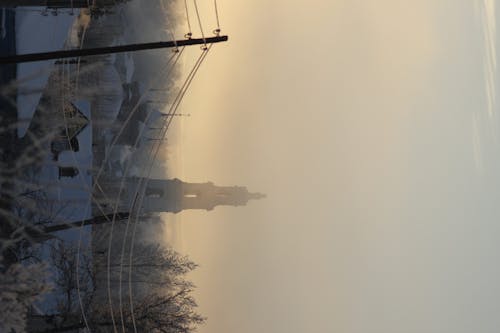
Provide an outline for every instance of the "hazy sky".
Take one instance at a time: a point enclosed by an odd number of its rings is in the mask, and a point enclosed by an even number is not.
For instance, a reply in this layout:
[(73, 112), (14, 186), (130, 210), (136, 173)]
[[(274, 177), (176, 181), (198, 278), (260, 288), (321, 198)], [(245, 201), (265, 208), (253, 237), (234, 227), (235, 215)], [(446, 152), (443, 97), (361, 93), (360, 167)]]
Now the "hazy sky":
[[(212, 181), (221, 185), (246, 185), (250, 190), (265, 192), (269, 197), (242, 207), (217, 207), (213, 212), (191, 211), (179, 214), (181, 249), (202, 266), (192, 277), (198, 286), (197, 298), (208, 321), (201, 333), (244, 332), (442, 333), (497, 332), (500, 328), (500, 267), (498, 263), (500, 247), (500, 152), (496, 78), (496, 22), (495, 0), (425, 0), (239, 1), (219, 0), (222, 29), (230, 38), (229, 43), (216, 45), (203, 65), (182, 107), (193, 115), (183, 122), (182, 159), (178, 158), (173, 175), (188, 181)], [(214, 26), (211, 1), (200, 11), (207, 26)]]

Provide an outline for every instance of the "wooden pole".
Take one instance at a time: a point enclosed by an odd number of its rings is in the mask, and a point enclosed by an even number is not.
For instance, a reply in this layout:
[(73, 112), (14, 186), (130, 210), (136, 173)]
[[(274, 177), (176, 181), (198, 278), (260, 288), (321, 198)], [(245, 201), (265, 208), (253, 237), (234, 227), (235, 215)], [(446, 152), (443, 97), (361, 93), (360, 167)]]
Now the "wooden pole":
[(228, 36), (218, 36), (214, 37), (191, 39), (186, 39), (174, 41), (169, 41), (157, 42), (105, 47), (97, 48), (79, 49), (58, 51), (39, 53), (24, 54), (0, 57), (0, 64), (32, 62), (47, 60), (52, 60), (68, 58), (101, 55), (146, 50), (177, 47), (192, 45), (200, 45), (224, 42), (228, 40)]
[[(97, 225), (106, 223), (113, 220), (113, 214), (109, 214), (107, 215), (103, 215), (94, 217), (90, 219), (75, 222), (65, 223), (44, 227), (42, 230), (46, 233), (50, 233), (63, 230), (89, 225)], [(126, 212), (117, 212), (114, 217), (115, 221), (120, 221), (129, 218), (130, 213)]]

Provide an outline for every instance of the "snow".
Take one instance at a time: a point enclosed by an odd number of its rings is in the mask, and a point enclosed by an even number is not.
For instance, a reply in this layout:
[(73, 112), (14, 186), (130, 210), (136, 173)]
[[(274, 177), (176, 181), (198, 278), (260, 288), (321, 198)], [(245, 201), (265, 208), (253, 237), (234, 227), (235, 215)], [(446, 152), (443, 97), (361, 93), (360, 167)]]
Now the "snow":
[(131, 83), (132, 81), (133, 75), (135, 70), (135, 66), (132, 55), (128, 53), (125, 56), (125, 63), (126, 73), (125, 75), (126, 79), (126, 83)]
[[(114, 54), (113, 57), (112, 62), (120, 73), (121, 80), (125, 83), (129, 84), (132, 83), (133, 78), (135, 70), (135, 64), (133, 59), (133, 55), (128, 52), (126, 53)], [(121, 45), (125, 44), (124, 42), (116, 45)]]
[(99, 79), (99, 89), (96, 93), (97, 109), (93, 110), (98, 115), (100, 120), (114, 121), (117, 117), (120, 111), (124, 97), (124, 93), (120, 76), (117, 70), (114, 66), (106, 66), (98, 73)]
[[(92, 165), (92, 124), (90, 122), (77, 137), (79, 142), (79, 152), (65, 151), (60, 154), (58, 164), (61, 166), (76, 166), (79, 170), (79, 175), (73, 178), (63, 178), (59, 179), (60, 186), (58, 195), (63, 198), (71, 198), (76, 201), (72, 205), (71, 216), (67, 216), (67, 220), (77, 220), (86, 219), (91, 217), (91, 203), (90, 194), (92, 186), (92, 177), (91, 173)], [(83, 114), (90, 120), (90, 103), (86, 101), (75, 101), (74, 105), (78, 107)], [(81, 209), (74, 209), (75, 203)]]
[(115, 177), (120, 177), (125, 174), (126, 166), (129, 162), (133, 155), (134, 150), (131, 146), (123, 145), (116, 145), (109, 151), (108, 158), (108, 167), (114, 170)]
[[(16, 34), (17, 54), (53, 51), (62, 49), (78, 12), (73, 16), (66, 14), (44, 16), (36, 11), (16, 11)], [(29, 120), (32, 118), (49, 77), (53, 61), (43, 61), (19, 64), (17, 70), (17, 77), (20, 82), (19, 93), (17, 99), (18, 113), (18, 117), (21, 121), (18, 128), (18, 137), (24, 136), (29, 126)]]
[(78, 101), (73, 101), (73, 103), (89, 120), (91, 116), (90, 107), (90, 103), (86, 100), (76, 100)]
[[(53, 161), (51, 153), (47, 158), (40, 171), (39, 178), (39, 183), (44, 185), (44, 189), (47, 194), (48, 199), (57, 202), (58, 219), (65, 221), (78, 221), (91, 218), (91, 201), (90, 190), (92, 187), (92, 177), (91, 172), (93, 158), (92, 151), (92, 123), (90, 122), (77, 137), (79, 142), (79, 151), (75, 152), (71, 151), (64, 151), (59, 154), (57, 162)], [(65, 167), (74, 166), (79, 169), (79, 174), (73, 178), (63, 177), (59, 179), (59, 166)], [(80, 111), (90, 119), (90, 104), (86, 101), (77, 101), (73, 103), (80, 109)]]

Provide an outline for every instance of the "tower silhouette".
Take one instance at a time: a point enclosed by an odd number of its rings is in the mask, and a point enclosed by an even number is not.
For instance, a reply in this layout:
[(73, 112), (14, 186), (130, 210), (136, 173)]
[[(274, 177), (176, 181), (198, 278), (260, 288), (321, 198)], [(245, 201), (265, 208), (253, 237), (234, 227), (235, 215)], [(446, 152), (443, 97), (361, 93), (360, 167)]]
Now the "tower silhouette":
[[(216, 186), (213, 182), (199, 183), (187, 183), (176, 178), (174, 179), (150, 179), (147, 186), (141, 208), (144, 213), (159, 212), (170, 212), (177, 213), (183, 210), (190, 209), (197, 209), (212, 210), (214, 207), (223, 205), (230, 206), (245, 206), (250, 199), (260, 199), (266, 196), (260, 193), (250, 193), (246, 187), (238, 186)], [(136, 193), (137, 185), (142, 178), (130, 178), (128, 184), (128, 193)]]

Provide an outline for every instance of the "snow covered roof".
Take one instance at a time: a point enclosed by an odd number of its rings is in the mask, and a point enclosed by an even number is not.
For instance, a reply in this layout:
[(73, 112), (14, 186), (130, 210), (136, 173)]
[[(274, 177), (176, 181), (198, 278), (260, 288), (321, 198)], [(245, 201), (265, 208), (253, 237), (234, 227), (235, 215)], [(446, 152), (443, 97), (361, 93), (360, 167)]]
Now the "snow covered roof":
[[(36, 12), (20, 11), (16, 13), (16, 52), (20, 54), (58, 50), (62, 49), (75, 19), (75, 16), (64, 15), (45, 17)], [(17, 66), (17, 76), (19, 84), (18, 89), (19, 92), (16, 103), (18, 107), (18, 118), (23, 120), (18, 126), (18, 137), (23, 137), (26, 133), (32, 118), (40, 101), (43, 90), (47, 84), (53, 65), (53, 61), (39, 61), (41, 62), (22, 63)]]

